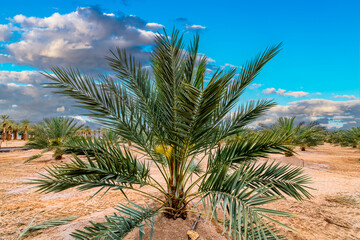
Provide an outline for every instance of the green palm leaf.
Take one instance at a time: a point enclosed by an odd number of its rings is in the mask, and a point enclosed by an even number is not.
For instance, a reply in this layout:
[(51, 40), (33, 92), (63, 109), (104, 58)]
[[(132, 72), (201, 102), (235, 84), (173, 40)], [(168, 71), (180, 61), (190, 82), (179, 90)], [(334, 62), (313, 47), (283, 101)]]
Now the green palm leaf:
[(233, 239), (266, 239), (270, 234), (274, 239), (278, 236), (272, 231), (265, 219), (272, 220), (265, 215), (270, 214), (284, 216), (290, 216), (290, 214), (284, 212), (262, 208), (261, 205), (267, 204), (282, 199), (278, 196), (267, 194), (271, 190), (269, 186), (263, 186), (255, 188), (251, 187), (252, 180), (256, 177), (250, 169), (239, 169), (229, 173), (230, 167), (224, 165), (213, 170), (202, 183), (200, 189), (207, 203), (204, 207), (208, 209), (207, 215), (223, 223), (224, 229)]
[[(144, 207), (138, 205), (134, 203), (129, 201), (131, 207), (120, 203), (116, 209), (118, 211), (113, 216), (105, 216), (106, 222), (102, 223), (96, 223), (90, 222), (91, 226), (84, 227), (84, 230), (78, 230), (70, 235), (77, 239), (83, 240), (94, 239), (104, 239), (102, 240), (111, 239), (123, 239), (125, 236), (136, 228), (140, 228), (139, 235), (141, 240), (144, 234), (143, 228), (146, 223), (152, 230), (154, 227), (155, 216), (161, 212), (161, 209), (153, 209), (148, 205)], [(152, 239), (152, 231), (151, 229), (150, 235), (150, 239)]]
[[(46, 169), (47, 175), (41, 174), (44, 178), (32, 180), (29, 184), (37, 185), (36, 186), (40, 192), (59, 192), (71, 188), (76, 187), (80, 190), (86, 190), (94, 188), (107, 189), (116, 189), (120, 190), (130, 188), (132, 188), (133, 183), (141, 186), (146, 185), (147, 179), (149, 175), (149, 167), (132, 156), (129, 150), (123, 149), (118, 145), (110, 143), (106, 145), (106, 155), (104, 149), (101, 153), (94, 147), (90, 149), (93, 156), (86, 154), (85, 159), (82, 159), (75, 155), (71, 163), (63, 163)], [(100, 148), (105, 146), (100, 146), (96, 145)]]

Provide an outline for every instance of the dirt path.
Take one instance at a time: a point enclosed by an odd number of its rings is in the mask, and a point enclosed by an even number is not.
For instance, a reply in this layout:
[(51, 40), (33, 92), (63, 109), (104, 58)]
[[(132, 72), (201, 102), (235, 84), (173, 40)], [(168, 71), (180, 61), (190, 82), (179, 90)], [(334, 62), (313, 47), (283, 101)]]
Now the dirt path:
[[(306, 173), (312, 177), (313, 184), (310, 186), (316, 189), (311, 191), (315, 197), (312, 201), (297, 202), (291, 199), (274, 204), (273, 208), (291, 212), (296, 215), (291, 218), (276, 218), (298, 231), (294, 232), (282, 229), (281, 232), (291, 239), (312, 239), (316, 240), (341, 239), (360, 239), (360, 180), (360, 150), (356, 149), (336, 147), (326, 144), (300, 153), (295, 157), (287, 158), (280, 156), (270, 156), (274, 160), (300, 166), (304, 163)], [(0, 239), (15, 239), (36, 215), (36, 223), (51, 219), (63, 217), (78, 216), (79, 218), (66, 225), (51, 228), (31, 234), (25, 239), (73, 239), (68, 235), (75, 229), (82, 228), (90, 220), (95, 221), (102, 221), (105, 214), (111, 214), (117, 203), (122, 201), (123, 197), (118, 192), (109, 192), (102, 198), (98, 197), (88, 200), (95, 191), (79, 192), (75, 190), (69, 190), (54, 194), (43, 194), (37, 193), (27, 185), (22, 184), (29, 179), (35, 177), (37, 172), (42, 172), (44, 168), (57, 162), (51, 159), (51, 153), (46, 154), (40, 159), (24, 165), (23, 160), (32, 155), (40, 152), (36, 150), (0, 153)], [(188, 220), (167, 221), (162, 219), (156, 221), (156, 229), (154, 239), (165, 239), (177, 240), (186, 239), (186, 233), (197, 216), (191, 216)], [(201, 239), (223, 239), (212, 225), (201, 220), (198, 229)], [(133, 193), (128, 194), (129, 199), (140, 204), (146, 203), (142, 197)], [(20, 146), (24, 143), (20, 141), (7, 144), (13, 146)], [(126, 239), (134, 239), (135, 232)], [(155, 171), (151, 174), (156, 177), (160, 174)]]
[(331, 239), (360, 239), (360, 161), (360, 149), (346, 148), (326, 144), (308, 150), (304, 152), (298, 152), (297, 156), (289, 158), (278, 156), (272, 156), (272, 159), (286, 163), (290, 163), (300, 166), (304, 163), (305, 172), (311, 177), (312, 181), (311, 187), (315, 189), (311, 191), (314, 197), (311, 201), (298, 202), (291, 199), (275, 204), (274, 208), (294, 213), (296, 217), (288, 218), (278, 218), (284, 223), (297, 230), (297, 232), (283, 231), (290, 239), (310, 239), (314, 240)]

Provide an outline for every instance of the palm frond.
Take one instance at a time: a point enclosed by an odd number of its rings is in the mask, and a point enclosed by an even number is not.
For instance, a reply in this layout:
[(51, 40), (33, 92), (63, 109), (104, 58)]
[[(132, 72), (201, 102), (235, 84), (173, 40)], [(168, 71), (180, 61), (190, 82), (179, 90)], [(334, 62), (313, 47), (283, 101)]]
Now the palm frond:
[[(81, 74), (78, 70), (54, 67), (50, 69), (55, 74), (45, 73), (42, 74), (54, 81), (45, 85), (49, 88), (54, 88), (58, 89), (55, 93), (60, 93), (71, 97), (77, 101), (79, 107), (89, 110), (89, 111), (86, 115), (92, 118), (97, 122), (108, 127), (121, 136), (130, 141), (134, 142), (145, 150), (150, 145), (145, 137), (151, 135), (149, 129), (146, 125), (146, 119), (141, 118), (143, 115), (137, 107), (136, 102), (128, 94), (125, 88), (118, 86), (119, 88), (116, 92), (116, 94), (109, 92), (109, 88), (108, 84), (98, 83), (93, 77)], [(133, 119), (137, 119), (140, 121), (133, 121)]]
[[(159, 110), (156, 104), (157, 98), (154, 84), (151, 80), (149, 72), (129, 54), (124, 50), (117, 49), (115, 52), (111, 51), (112, 56), (105, 58), (108, 60), (109, 64), (116, 74), (118, 78), (131, 96), (133, 101), (138, 109), (142, 113), (142, 117), (147, 121), (149, 125), (153, 126), (153, 130), (156, 131), (158, 136), (164, 135), (163, 129), (159, 126), (160, 116), (158, 113)], [(107, 79), (105, 85), (113, 94), (117, 95), (121, 88), (114, 81)]]
[[(47, 175), (41, 174), (43, 178), (31, 180), (29, 184), (37, 185), (38, 191), (45, 192), (59, 192), (71, 188), (76, 187), (80, 190), (86, 190), (94, 188), (107, 189), (116, 189), (121, 190), (130, 188), (131, 190), (133, 184), (144, 186), (149, 175), (149, 167), (142, 162), (137, 160), (130, 152), (129, 150), (123, 149), (119, 146), (115, 144), (114, 145), (108, 144), (106, 153), (106, 155), (103, 148), (103, 152), (98, 152), (96, 148), (91, 149), (93, 156), (87, 155), (82, 159), (75, 155), (70, 163), (63, 163), (46, 169)], [(100, 148), (103, 146), (98, 146), (96, 147)]]
[(96, 154), (100, 154), (105, 155), (108, 153), (108, 149), (111, 148), (119, 144), (119, 139), (117, 135), (113, 136), (115, 135), (107, 133), (105, 134), (104, 134), (100, 137), (78, 137), (70, 139), (67, 143), (65, 147), (65, 153), (69, 154), (94, 156)]
[(281, 51), (282, 43), (268, 48), (266, 50), (259, 54), (254, 58), (250, 61), (249, 61), (243, 66), (238, 78), (234, 79), (229, 86), (226, 93), (223, 98), (219, 106), (217, 116), (217, 121), (219, 121), (225, 117), (238, 102), (239, 97), (242, 95), (245, 89), (259, 74), (264, 66)]
[(272, 220), (266, 215), (269, 214), (283, 216), (290, 216), (290, 214), (280, 211), (267, 209), (259, 206), (279, 200), (282, 197), (266, 194), (271, 190), (269, 186), (262, 186), (254, 189), (250, 185), (254, 177), (251, 171), (243, 171), (240, 169), (230, 172), (230, 166), (224, 165), (213, 170), (204, 180), (200, 186), (200, 190), (203, 194), (204, 207), (207, 208), (207, 215), (211, 218), (223, 223), (224, 232), (227, 232), (229, 236), (235, 239), (255, 239), (255, 235), (259, 239), (266, 239), (270, 236), (277, 238), (276, 233), (272, 231), (266, 220)]
[(23, 162), (26, 163), (41, 157), (44, 155), (42, 154), (37, 154), (35, 155), (34, 155), (28, 158)]
[(242, 163), (248, 161), (255, 160), (259, 158), (266, 158), (270, 154), (280, 154), (289, 151), (291, 151), (284, 142), (289, 136), (287, 132), (268, 132), (252, 132), (250, 133), (244, 132), (240, 134), (238, 139), (227, 144), (223, 147), (218, 148), (213, 158), (210, 158), (209, 165), (209, 169), (215, 165), (220, 164), (229, 164), (227, 165)]
[(239, 170), (247, 173), (251, 173), (250, 183), (250, 187), (255, 189), (264, 186), (268, 186), (269, 188), (268, 194), (275, 196), (280, 196), (284, 197), (289, 196), (294, 198), (297, 200), (311, 199), (312, 195), (308, 191), (308, 189), (313, 189), (308, 186), (311, 182), (309, 176), (304, 174), (303, 169), (298, 167), (294, 167), (289, 164), (287, 165), (282, 165), (279, 163), (271, 162), (270, 164), (267, 162), (260, 164), (252, 163), (248, 163), (240, 165)]
[(106, 222), (102, 223), (96, 223), (90, 222), (91, 226), (84, 227), (84, 230), (77, 230), (70, 235), (76, 239), (84, 240), (93, 239), (123, 239), (125, 236), (136, 228), (140, 228), (139, 231), (139, 237), (141, 240), (144, 234), (143, 229), (146, 223), (151, 229), (149, 238), (152, 239), (152, 230), (154, 226), (155, 216), (161, 212), (161, 209), (153, 209), (148, 205), (144, 207), (138, 205), (134, 203), (129, 201), (131, 207), (120, 203), (116, 209), (118, 212), (111, 216), (105, 216)]
[(271, 100), (260, 100), (256, 102), (253, 101), (245, 105), (240, 106), (238, 109), (223, 120), (220, 126), (220, 132), (218, 141), (224, 140), (223, 139), (232, 135), (241, 133), (244, 127), (252, 122), (261, 116), (268, 110), (276, 104)]
[(64, 225), (78, 218), (77, 216), (72, 216), (74, 217), (70, 217), (55, 219), (53, 219), (36, 224), (32, 225), (35, 219), (35, 217), (30, 223), (23, 231), (19, 236), (17, 239), (18, 240), (19, 240), (27, 235), (28, 233), (53, 227), (57, 226)]

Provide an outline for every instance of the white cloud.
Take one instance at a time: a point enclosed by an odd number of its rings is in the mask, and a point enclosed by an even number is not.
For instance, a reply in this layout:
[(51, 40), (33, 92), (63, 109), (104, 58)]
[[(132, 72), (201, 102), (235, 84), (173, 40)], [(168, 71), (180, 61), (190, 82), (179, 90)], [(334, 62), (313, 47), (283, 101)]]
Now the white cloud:
[(292, 96), (296, 98), (300, 97), (304, 97), (308, 95), (309, 94), (308, 92), (300, 91), (289, 91), (283, 94), (286, 96)]
[(215, 60), (209, 57), (207, 57), (207, 61), (208, 63), (212, 63), (217, 62)]
[(336, 116), (332, 119), (352, 119), (355, 117), (351, 116)]
[(264, 84), (260, 84), (254, 83), (248, 87), (251, 89), (256, 89), (262, 86)]
[(146, 26), (147, 29), (152, 30), (156, 30), (164, 28), (164, 25), (157, 23), (147, 23)]
[(334, 130), (342, 128), (343, 125), (336, 124), (334, 125), (335, 124), (321, 123), (320, 126), (324, 127), (331, 130)]
[[(75, 11), (65, 14), (55, 13), (50, 16), (42, 18), (21, 15), (17, 15), (9, 20), (8, 24), (0, 26), (0, 63), (8, 63), (31, 66), (41, 69), (47, 69), (51, 65), (76, 67), (86, 71), (94, 71), (101, 72), (108, 71), (108, 65), (104, 58), (105, 55), (109, 55), (109, 49), (124, 48), (142, 62), (147, 62), (149, 54), (148, 46), (153, 44), (155, 33), (151, 30), (163, 25), (153, 23), (147, 24), (147, 22), (136, 16), (118, 16), (112, 13), (105, 13), (94, 7), (79, 8)], [(44, 88), (43, 84), (49, 81), (37, 71), (0, 71), (0, 114), (9, 114), (13, 120), (29, 119), (34, 122), (39, 121), (44, 117), (64, 116), (66, 111), (66, 116), (80, 116), (86, 110), (71, 107), (75, 104), (71, 99), (59, 95), (53, 94), (51, 89)], [(15, 42), (1, 42), (9, 40), (13, 33), (16, 37)]]
[(10, 29), (8, 25), (4, 25), (0, 24), (0, 42), (3, 41), (9, 41), (10, 38), (12, 34)]
[[(107, 64), (103, 57), (109, 54), (109, 49), (116, 49), (114, 47), (125, 48), (141, 60), (147, 59), (149, 53), (143, 50), (143, 46), (145, 46), (153, 44), (155, 33), (149, 30), (145, 21), (135, 16), (127, 16), (119, 17), (106, 14), (95, 8), (89, 7), (84, 8), (79, 8), (74, 12), (66, 14), (55, 13), (47, 18), (28, 17), (23, 15), (16, 15), (12, 20), (14, 25), (20, 25), (17, 32), (20, 36), (18, 41), (11, 43), (5, 45), (5, 49), (0, 54), (0, 62), (7, 62), (16, 63), (22, 65), (29, 65), (41, 68), (46, 68), (52, 65), (70, 66), (91, 69), (107, 68)], [(149, 25), (154, 27), (154, 23)]]
[(81, 124), (86, 124), (86, 119), (85, 121), (84, 117), (77, 115), (75, 116), (70, 116), (70, 117), (80, 121)]
[(115, 17), (115, 14), (113, 13), (103, 13), (103, 15), (111, 17)]
[(63, 106), (56, 108), (56, 112), (64, 112), (65, 111), (65, 107)]
[[(265, 94), (276, 94), (277, 92), (275, 88), (266, 88), (268, 89), (264, 89), (263, 92)], [(279, 90), (281, 90), (280, 88)]]
[(14, 83), (20, 83), (25, 84), (30, 86), (31, 85), (41, 83), (44, 79), (44, 78), (39, 72), (35, 71), (19, 71), (21, 72), (13, 71), (0, 71), (0, 84), (13, 83), (13, 85), (17, 85)]
[(279, 88), (277, 91), (275, 88), (268, 88), (262, 91), (264, 92), (262, 93), (267, 94), (276, 94), (282, 96), (291, 96), (296, 98), (300, 97), (304, 97), (310, 94), (308, 92), (300, 91), (287, 91), (283, 89)]
[(21, 86), (15, 83), (11, 83), (13, 82), (5, 84), (9, 87), (19, 87)]
[(186, 29), (189, 30), (204, 30), (207, 28), (205, 26), (199, 25), (186, 25)]
[(205, 72), (206, 74), (210, 74), (214, 72), (212, 69), (208, 68), (206, 68)]
[(226, 67), (235, 68), (236, 66), (232, 64), (228, 63), (225, 63), (224, 67)]
[(341, 98), (352, 99), (356, 99), (356, 96), (352, 95), (336, 95), (332, 97), (337, 98)]
[(15, 120), (28, 119), (32, 121), (39, 121), (43, 119), (43, 117), (52, 117), (57, 116), (61, 113), (54, 111), (59, 107), (59, 103), (61, 103), (67, 111), (68, 114), (75, 115), (83, 113), (83, 110), (76, 109), (72, 109), (73, 102), (68, 98), (51, 93), (51, 89), (46, 89), (41, 84), (49, 81), (42, 75), (36, 71), (24, 71), (20, 72), (10, 71), (0, 71), (0, 110), (1, 114), (6, 114), (11, 116), (11, 118)]
[(323, 99), (311, 99), (305, 100), (295, 101), (291, 102), (286, 105), (278, 105), (270, 109), (267, 114), (260, 118), (259, 120), (252, 124), (252, 126), (258, 126), (259, 123), (266, 124), (271, 124), (276, 122), (279, 117), (296, 117), (296, 121), (299, 122), (303, 121), (308, 122), (313, 121), (317, 121), (325, 126), (329, 128), (331, 127), (336, 128), (336, 126), (341, 126), (337, 128), (348, 128), (354, 126), (354, 121), (360, 120), (360, 100), (336, 101), (329, 100)]

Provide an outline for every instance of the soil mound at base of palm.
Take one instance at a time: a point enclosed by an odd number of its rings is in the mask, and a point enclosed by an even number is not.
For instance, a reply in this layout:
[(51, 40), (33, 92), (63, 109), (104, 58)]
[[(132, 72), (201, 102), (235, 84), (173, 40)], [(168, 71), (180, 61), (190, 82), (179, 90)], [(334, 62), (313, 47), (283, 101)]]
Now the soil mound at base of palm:
[[(153, 234), (153, 239), (174, 240), (184, 240), (188, 238), (187, 231), (191, 229), (196, 220), (199, 215), (193, 214), (189, 214), (186, 220), (179, 218), (175, 220), (169, 219), (165, 217), (156, 217), (155, 222)], [(227, 238), (221, 234), (220, 226), (216, 226), (202, 216), (198, 222), (195, 230), (200, 236), (197, 240), (207, 240), (211, 239), (222, 240), (226, 240)], [(135, 229), (135, 231), (126, 236), (125, 240), (130, 240), (139, 239), (139, 231)], [(149, 239), (150, 233), (149, 227), (145, 226), (145, 232), (144, 239)]]

